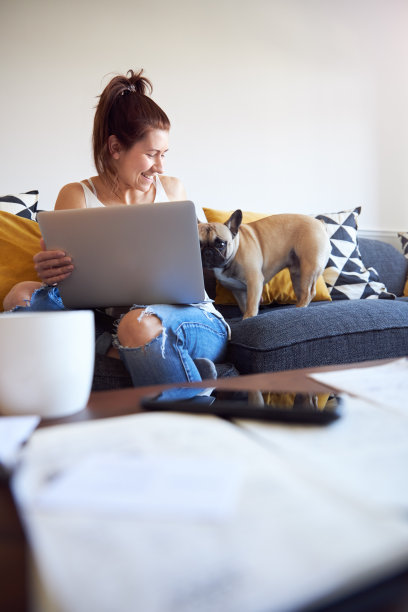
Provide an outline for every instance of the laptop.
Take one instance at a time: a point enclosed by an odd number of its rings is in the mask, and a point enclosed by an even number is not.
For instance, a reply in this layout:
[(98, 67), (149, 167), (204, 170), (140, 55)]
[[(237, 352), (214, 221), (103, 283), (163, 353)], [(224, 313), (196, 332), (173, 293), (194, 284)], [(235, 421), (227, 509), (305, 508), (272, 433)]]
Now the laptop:
[(159, 304), (188, 304), (200, 302), (206, 299), (195, 208), (191, 201), (93, 208), (38, 212), (37, 218), (47, 249), (62, 249), (72, 257), (75, 268), (70, 277), (58, 284), (64, 305), (69, 308), (94, 308), (99, 307)]

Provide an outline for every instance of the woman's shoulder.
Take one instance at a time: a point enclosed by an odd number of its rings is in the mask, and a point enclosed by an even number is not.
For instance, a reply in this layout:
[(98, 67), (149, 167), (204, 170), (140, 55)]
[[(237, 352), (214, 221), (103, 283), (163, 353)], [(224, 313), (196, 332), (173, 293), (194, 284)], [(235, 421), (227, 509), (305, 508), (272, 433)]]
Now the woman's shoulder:
[(166, 176), (160, 175), (160, 181), (169, 199), (175, 201), (186, 200), (187, 198), (186, 192), (184, 187), (182, 183), (177, 177)]
[(74, 183), (69, 183), (62, 187), (58, 195), (55, 205), (54, 209), (82, 208), (86, 207), (85, 197), (84, 193), (83, 188), (80, 182), (72, 182)]

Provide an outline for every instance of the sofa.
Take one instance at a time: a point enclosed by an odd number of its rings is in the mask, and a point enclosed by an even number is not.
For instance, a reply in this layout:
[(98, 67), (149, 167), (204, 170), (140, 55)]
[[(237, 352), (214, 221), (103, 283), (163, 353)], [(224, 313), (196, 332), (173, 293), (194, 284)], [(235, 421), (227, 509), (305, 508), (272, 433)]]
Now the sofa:
[[(396, 295), (395, 299), (368, 299), (321, 301), (311, 302), (307, 308), (296, 308), (294, 304), (261, 306), (258, 316), (243, 321), (238, 307), (230, 305), (217, 306), (231, 326), (231, 335), (225, 364), (217, 364), (218, 376), (226, 376), (358, 362), (375, 359), (402, 357), (408, 355), (408, 297), (403, 296), (408, 268), (408, 261), (401, 252), (391, 245), (376, 239), (360, 239), (359, 243), (362, 259), (367, 268), (373, 266), (389, 291)], [(121, 362), (98, 354), (96, 364), (94, 382), (94, 389), (114, 388), (131, 385), (129, 377)], [(214, 296), (214, 285), (209, 278), (206, 284), (209, 292)]]
[[(260, 306), (259, 315), (242, 321), (241, 313), (231, 297), (227, 299), (211, 274), (205, 273), (207, 291), (230, 325), (231, 335), (225, 364), (217, 364), (218, 376), (227, 376), (357, 362), (375, 359), (400, 357), (408, 355), (408, 234), (400, 233), (401, 250), (381, 240), (358, 237), (358, 218), (361, 211), (360, 207), (351, 210), (317, 216), (326, 224), (332, 244), (332, 256), (321, 280), (322, 293), (305, 308), (296, 308), (294, 295), (290, 296), (286, 290), (269, 289), (268, 299)], [(34, 217), (34, 209), (15, 225), (15, 215), (8, 209), (0, 214), (0, 289), (4, 279), (9, 283), (24, 279), (36, 279), (34, 271), (29, 273), (30, 260), (38, 245), (39, 230)], [(130, 378), (121, 361), (102, 355), (96, 355), (93, 389), (98, 390), (131, 386)], [(219, 220), (219, 211), (204, 209), (208, 220)], [(252, 214), (244, 213), (244, 222), (250, 222)], [(24, 194), (19, 194), (20, 200), (24, 200)]]

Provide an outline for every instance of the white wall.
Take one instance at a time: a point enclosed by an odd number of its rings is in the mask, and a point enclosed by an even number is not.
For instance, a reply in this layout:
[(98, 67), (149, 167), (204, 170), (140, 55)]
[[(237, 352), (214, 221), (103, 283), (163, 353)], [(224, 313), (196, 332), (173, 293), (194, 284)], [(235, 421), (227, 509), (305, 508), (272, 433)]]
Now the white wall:
[(40, 208), (52, 208), (60, 186), (94, 174), (90, 144), (93, 114), (98, 95), (113, 73), (142, 67), (154, 83), (154, 99), (166, 110), (173, 124), (166, 172), (181, 177), (191, 199), (213, 208), (316, 213), (334, 211), (362, 204), (361, 228), (408, 229), (408, 68), (408, 2), (401, 0), (158, 0), (152, 3), (136, 0), (2, 0), (0, 4), (0, 70), (2, 94), (0, 98), (0, 194), (40, 188)]

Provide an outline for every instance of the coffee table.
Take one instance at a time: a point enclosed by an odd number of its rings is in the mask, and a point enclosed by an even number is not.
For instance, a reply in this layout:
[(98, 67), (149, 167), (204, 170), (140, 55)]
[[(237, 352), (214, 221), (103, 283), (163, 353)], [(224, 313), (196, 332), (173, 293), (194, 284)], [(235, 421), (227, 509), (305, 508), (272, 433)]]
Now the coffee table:
[[(7, 535), (7, 549), (1, 548), (3, 556), (0, 560), (1, 577), (0, 590), (0, 604), (7, 604), (5, 610), (23, 610), (27, 599), (26, 578), (24, 564), (26, 543), (7, 487), (3, 482), (0, 491), (0, 534)], [(361, 607), (356, 609), (401, 611), (408, 602), (408, 571), (398, 566), (393, 573), (377, 576), (373, 584), (364, 584), (364, 588), (358, 586), (355, 593), (348, 593), (345, 600), (340, 604), (331, 603), (329, 608), (322, 600), (312, 609), (348, 610), (350, 602), (361, 602)], [(163, 387), (148, 387), (141, 389), (125, 389), (116, 391), (96, 392), (91, 394), (87, 408), (81, 412), (69, 418), (43, 422), (39, 427), (43, 428), (66, 423), (77, 423), (121, 416), (132, 415), (141, 411), (139, 401), (144, 395), (161, 390)], [(225, 379), (217, 381), (217, 387), (228, 388), (266, 388), (278, 391), (324, 391), (328, 388), (307, 377), (310, 372), (335, 369), (333, 367), (244, 376), (233, 379)], [(363, 608), (367, 601), (371, 602), (369, 607)], [(266, 441), (258, 441), (259, 445), (264, 445)]]

